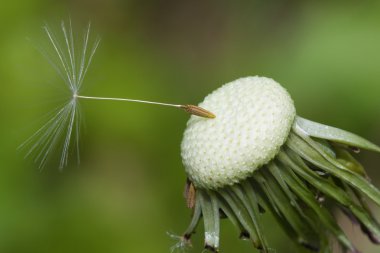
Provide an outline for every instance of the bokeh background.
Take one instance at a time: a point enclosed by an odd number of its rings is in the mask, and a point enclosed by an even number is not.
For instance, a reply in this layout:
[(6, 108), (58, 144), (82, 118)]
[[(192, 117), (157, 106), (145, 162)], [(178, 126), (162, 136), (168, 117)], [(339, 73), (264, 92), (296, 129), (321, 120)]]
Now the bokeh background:
[[(47, 61), (43, 58), (30, 41), (39, 41), (42, 37), (41, 26), (46, 22), (57, 22), (70, 16), (74, 19), (91, 20), (102, 41), (84, 83), (83, 95), (98, 96), (127, 97), (167, 102), (197, 104), (207, 94), (222, 84), (243, 76), (258, 75), (272, 77), (288, 89), (296, 104), (298, 114), (310, 119), (353, 131), (380, 145), (380, 1), (186, 1), (170, 0), (162, 1), (82, 0), (77, 1), (15, 0), (2, 2), (0, 9), (0, 117), (0, 252), (93, 252), (170, 252), (170, 248), (175, 242), (166, 233), (181, 234), (189, 222), (191, 212), (186, 209), (182, 195), (186, 178), (180, 156), (180, 142), (188, 115), (171, 108), (117, 102), (85, 101), (81, 102), (86, 124), (81, 136), (81, 164), (75, 165), (75, 154), (70, 155), (72, 163), (61, 172), (57, 163), (50, 163), (41, 171), (29, 160), (24, 160), (17, 147), (43, 123), (42, 117), (55, 108), (55, 101), (62, 94), (50, 84), (64, 85)], [(240, 241), (231, 224), (223, 221), (221, 245), (223, 252), (256, 252), (249, 242)], [(277, 252), (297, 252), (298, 248), (291, 243), (270, 217), (265, 216), (265, 227), (270, 241)], [(379, 252), (380, 248), (373, 247), (356, 227), (343, 218), (339, 218), (349, 235), (363, 252)], [(380, 187), (380, 155), (364, 152), (358, 156), (366, 167), (375, 184)], [(203, 242), (201, 225), (193, 240), (194, 247), (189, 252), (201, 252)]]

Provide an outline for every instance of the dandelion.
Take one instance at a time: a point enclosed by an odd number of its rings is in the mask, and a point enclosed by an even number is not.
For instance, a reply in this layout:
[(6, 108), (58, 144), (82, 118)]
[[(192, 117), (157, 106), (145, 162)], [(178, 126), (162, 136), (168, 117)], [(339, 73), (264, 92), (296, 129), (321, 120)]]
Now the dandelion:
[(242, 78), (227, 84), (209, 94), (199, 106), (163, 103), (125, 98), (94, 97), (81, 94), (84, 79), (100, 41), (97, 35), (91, 44), (90, 23), (87, 27), (81, 39), (76, 41), (70, 20), (68, 27), (62, 22), (60, 28), (60, 39), (47, 24), (43, 28), (53, 50), (53, 55), (42, 51), (61, 78), (70, 94), (68, 101), (54, 112), (49, 120), (31, 137), (21, 146), (28, 149), (26, 156), (32, 156), (42, 168), (55, 149), (60, 149), (60, 169), (68, 164), (69, 151), (73, 145), (79, 150), (80, 119), (79, 99), (83, 99), (133, 102), (180, 108), (192, 115), (187, 124), (181, 146), (181, 155), (188, 178), (185, 195), (188, 208), (192, 208), (192, 221), (181, 237), (170, 235), (179, 242), (170, 249), (174, 251), (183, 250), (191, 245), (190, 240), (199, 222), (203, 217), (205, 249), (216, 252), (219, 250), (220, 238), (219, 234), (221, 217), (226, 217), (233, 223), (240, 233), (240, 238), (250, 240), (255, 248), (263, 252), (272, 251), (267, 242), (261, 216), (270, 211), (293, 241), (312, 251), (319, 252), (331, 252), (331, 241), (336, 240), (345, 252), (358, 252), (337, 223), (333, 215), (335, 209), (340, 210), (359, 225), (361, 229), (373, 243), (380, 244), (380, 225), (375, 219), (367, 203), (368, 199), (380, 206), (380, 191), (370, 183), (363, 167), (352, 155), (362, 149), (380, 152), (380, 147), (356, 135), (343, 130), (313, 122), (297, 116), (293, 101), (285, 89), (272, 79), (258, 76)]
[[(69, 98), (63, 105), (52, 112), (50, 118), (47, 122), (18, 148), (27, 150), (25, 157), (32, 156), (34, 160), (42, 170), (48, 159), (56, 149), (60, 149), (60, 154), (59, 168), (61, 169), (67, 166), (70, 150), (74, 146), (77, 152), (77, 160), (80, 161), (79, 152), (79, 144), (81, 113), (78, 99), (107, 100), (144, 103), (164, 106), (175, 107), (182, 109), (188, 113), (202, 117), (211, 118), (216, 116), (205, 109), (192, 105), (181, 105), (148, 101), (123, 98), (94, 97), (81, 95), (81, 90), (84, 79), (100, 42), (99, 36), (91, 36), (91, 23), (88, 24), (81, 39), (75, 38), (71, 20), (68, 21), (68, 27), (63, 20), (60, 25), (60, 33), (56, 34), (48, 24), (43, 26), (43, 30), (50, 44), (51, 50), (42, 48), (38, 48), (55, 70), (65, 84), (65, 88), (70, 94)], [(92, 37), (94, 38), (91, 44)]]
[(215, 252), (219, 251), (220, 237), (220, 217), (226, 217), (236, 226), (242, 239), (250, 239), (254, 247), (263, 252), (271, 252), (264, 234), (269, 232), (262, 223), (262, 215), (266, 212), (271, 212), (288, 235), (295, 242), (314, 252), (331, 252), (331, 241), (336, 239), (345, 252), (358, 252), (339, 226), (332, 213), (333, 209), (339, 209), (360, 225), (361, 229), (373, 243), (380, 244), (380, 226), (373, 216), (366, 202), (368, 198), (380, 206), (380, 191), (370, 183), (364, 169), (351, 153), (363, 149), (380, 152), (379, 147), (356, 135), (336, 128), (319, 124), (297, 116), (293, 101), (285, 89), (272, 79), (258, 76), (242, 78), (224, 85), (207, 96), (199, 106), (207, 108), (216, 114), (216, 118), (212, 120), (191, 117), (187, 124), (181, 147), (181, 154), (188, 178), (185, 195), (187, 200), (187, 204), (193, 211), (191, 223), (182, 236), (184, 241), (189, 241), (201, 217), (203, 217), (205, 248)]

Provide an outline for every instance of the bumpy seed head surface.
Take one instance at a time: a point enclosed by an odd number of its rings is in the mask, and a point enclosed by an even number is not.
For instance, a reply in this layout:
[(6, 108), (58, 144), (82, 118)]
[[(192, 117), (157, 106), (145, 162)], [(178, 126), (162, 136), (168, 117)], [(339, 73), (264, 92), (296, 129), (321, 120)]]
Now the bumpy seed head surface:
[(292, 99), (284, 88), (272, 79), (264, 77), (255, 76), (242, 78), (226, 84), (209, 94), (199, 106), (212, 112), (216, 115), (216, 119), (209, 119), (193, 116), (188, 121), (181, 145), (181, 154), (187, 174), (196, 186), (204, 188), (213, 189), (236, 183), (250, 176), (254, 171), (274, 158), (286, 140), (294, 120), (296, 112)]

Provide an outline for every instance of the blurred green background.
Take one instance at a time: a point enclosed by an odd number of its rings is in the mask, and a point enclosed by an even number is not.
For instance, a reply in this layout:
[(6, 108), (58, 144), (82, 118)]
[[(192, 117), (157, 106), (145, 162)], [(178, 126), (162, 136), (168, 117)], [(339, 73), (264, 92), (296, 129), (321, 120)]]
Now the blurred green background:
[[(1, 132), (0, 155), (0, 252), (170, 252), (170, 248), (175, 242), (165, 232), (181, 234), (189, 222), (190, 212), (186, 209), (182, 195), (186, 178), (180, 156), (180, 141), (189, 115), (170, 108), (116, 102), (86, 101), (81, 102), (85, 119), (85, 127), (81, 137), (81, 165), (74, 165), (75, 155), (71, 155), (72, 164), (60, 173), (57, 164), (50, 164), (40, 172), (30, 160), (24, 160), (17, 147), (40, 126), (42, 116), (54, 109), (54, 101), (62, 94), (50, 84), (64, 85), (52, 68), (27, 38), (38, 41), (42, 33), (41, 26), (46, 22), (56, 22), (69, 17), (91, 20), (102, 41), (84, 83), (83, 95), (95, 96), (128, 97), (166, 102), (198, 104), (204, 96), (224, 83), (249, 75), (271, 76), (289, 90), (296, 104), (298, 114), (310, 119), (352, 131), (380, 144), (380, 1), (168, 1), (79, 0), (75, 1), (14, 0), (2, 2), (0, 9), (0, 82), (3, 89), (0, 93)], [(221, 252), (256, 252), (249, 242), (240, 241), (236, 232), (228, 222), (222, 222)], [(273, 247), (280, 253), (296, 250), (270, 217), (265, 217), (265, 227)], [(354, 225), (342, 218), (342, 224), (349, 235), (363, 252), (379, 252), (380, 248), (373, 247)], [(364, 152), (359, 155), (375, 185), (380, 186), (379, 155)], [(194, 248), (189, 252), (201, 252), (203, 242), (201, 225), (193, 240)]]

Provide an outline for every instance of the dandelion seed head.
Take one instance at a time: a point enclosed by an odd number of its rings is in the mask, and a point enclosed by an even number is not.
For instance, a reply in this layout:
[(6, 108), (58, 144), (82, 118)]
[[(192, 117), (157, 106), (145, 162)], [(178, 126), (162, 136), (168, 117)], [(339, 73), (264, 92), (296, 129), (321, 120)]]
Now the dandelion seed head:
[[(380, 190), (370, 183), (363, 167), (350, 153), (360, 149), (380, 152), (380, 147), (357, 135), (343, 130), (307, 120), (296, 115), (296, 110), (289, 93), (272, 79), (258, 76), (238, 79), (223, 86), (208, 95), (199, 106), (209, 109), (217, 116), (213, 120), (192, 116), (188, 122), (181, 146), (181, 153), (188, 179), (186, 185), (192, 185), (194, 194), (191, 221), (183, 234), (190, 235), (195, 233), (198, 223), (203, 219), (205, 251), (219, 252), (219, 245), (221, 218), (227, 217), (239, 231), (241, 239), (249, 239), (260, 252), (270, 253), (276, 251), (269, 246), (266, 236), (267, 231), (261, 217), (266, 210), (273, 215), (289, 238), (307, 250), (317, 252), (332, 252), (330, 242), (336, 239), (344, 252), (359, 252), (341, 228), (332, 214), (332, 210), (339, 209), (358, 225), (371, 242), (379, 245), (380, 226), (365, 200), (370, 199), (380, 206)], [(329, 206), (320, 202), (325, 198), (329, 200)]]
[(193, 116), (188, 121), (181, 146), (181, 154), (187, 173), (194, 184), (207, 188), (216, 188), (233, 184), (247, 177), (264, 164), (273, 159), (286, 140), (296, 114), (293, 102), (287, 91), (277, 82), (270, 78), (256, 76), (241, 78), (226, 84), (213, 92), (204, 99), (200, 106), (209, 109), (217, 115), (215, 119), (210, 120)]

